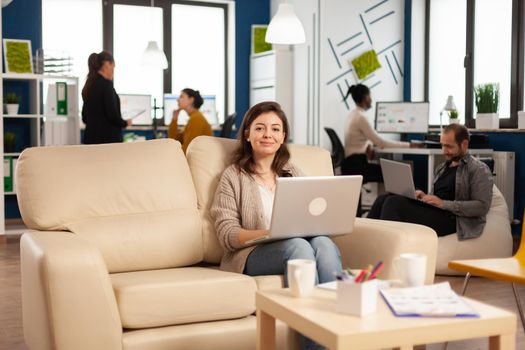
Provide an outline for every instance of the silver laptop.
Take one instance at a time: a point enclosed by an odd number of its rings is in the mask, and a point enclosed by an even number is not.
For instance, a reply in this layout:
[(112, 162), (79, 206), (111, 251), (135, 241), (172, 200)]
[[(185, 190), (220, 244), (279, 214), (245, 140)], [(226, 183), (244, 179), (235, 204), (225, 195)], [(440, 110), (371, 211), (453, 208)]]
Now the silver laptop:
[(270, 235), (261, 237), (247, 242), (248, 244), (261, 241), (269, 241), (297, 237), (304, 237), (320, 235), (339, 235), (351, 233), (353, 229), (362, 182), (362, 176), (327, 176), (325, 177), (300, 177), (278, 178), (277, 182), (270, 227)]
[(403, 196), (412, 199), (417, 199), (415, 192), (415, 188), (413, 180), (411, 166), (408, 164), (389, 160), (381, 158), (380, 162), (385, 188), (387, 192)]

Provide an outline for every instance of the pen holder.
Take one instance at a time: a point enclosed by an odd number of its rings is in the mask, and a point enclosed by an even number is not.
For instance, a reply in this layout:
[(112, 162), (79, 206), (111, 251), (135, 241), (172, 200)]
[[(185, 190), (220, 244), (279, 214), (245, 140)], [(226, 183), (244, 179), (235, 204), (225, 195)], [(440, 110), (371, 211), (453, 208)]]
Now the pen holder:
[(336, 311), (342, 313), (358, 316), (362, 316), (376, 312), (377, 306), (378, 284), (376, 279), (362, 283), (357, 283), (342, 281), (337, 281), (337, 292)]

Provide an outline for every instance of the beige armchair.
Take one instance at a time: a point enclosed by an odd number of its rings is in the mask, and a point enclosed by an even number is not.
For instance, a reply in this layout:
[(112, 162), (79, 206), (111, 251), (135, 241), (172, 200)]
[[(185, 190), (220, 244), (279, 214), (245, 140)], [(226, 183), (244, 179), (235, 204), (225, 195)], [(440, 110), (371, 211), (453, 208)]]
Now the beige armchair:
[[(163, 140), (126, 144), (34, 148), (24, 151), (18, 162), (16, 183), (20, 209), (25, 223), (32, 231), (23, 235), (21, 242), (22, 288), (24, 336), (29, 349), (127, 349), (255, 349), (254, 293), (257, 289), (282, 287), (282, 276), (253, 277), (218, 270), (217, 265), (222, 253), (215, 236), (208, 209), (220, 174), (228, 162), (235, 141), (200, 136), (190, 145), (186, 160), (177, 141)], [(391, 266), (392, 259), (401, 252), (412, 251), (427, 254), (429, 259), (427, 282), (432, 282), (436, 259), (437, 239), (433, 230), (416, 225), (358, 219), (353, 233), (336, 239), (342, 251), (345, 266), (359, 267), (382, 258), (387, 266), (381, 277), (396, 278)], [(292, 146), (292, 159), (307, 175), (329, 175), (332, 171), (329, 152), (306, 146)], [(286, 327), (280, 325), (278, 333), (279, 348), (287, 348), (292, 338)]]

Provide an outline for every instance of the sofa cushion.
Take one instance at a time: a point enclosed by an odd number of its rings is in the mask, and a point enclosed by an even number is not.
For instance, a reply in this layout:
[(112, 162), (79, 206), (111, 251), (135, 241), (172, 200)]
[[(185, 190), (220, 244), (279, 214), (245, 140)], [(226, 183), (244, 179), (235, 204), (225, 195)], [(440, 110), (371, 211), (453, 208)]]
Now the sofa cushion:
[[(223, 254), (222, 250), (216, 236), (214, 225), (209, 213), (220, 177), (225, 168), (231, 163), (232, 155), (237, 143), (237, 140), (205, 136), (201, 136), (194, 139), (189, 146), (186, 154), (193, 179), (197, 196), (198, 207), (201, 214), (203, 230), (204, 261), (211, 263), (219, 263)], [(291, 156), (291, 161), (308, 176), (324, 176), (333, 175), (330, 153), (326, 150), (315, 147), (300, 145), (289, 145)]]
[(264, 275), (262, 276), (257, 276), (253, 277), (257, 285), (257, 289), (260, 291), (285, 288), (284, 287), (284, 275)]
[(109, 271), (114, 272), (177, 267), (195, 264), (202, 260), (202, 231), (194, 187), (187, 163), (179, 143), (173, 140), (157, 140), (135, 143), (30, 148), (24, 151), (18, 161), (16, 182), (19, 205), (25, 224), (31, 229), (42, 230), (71, 231), (84, 237), (101, 250)]
[(182, 268), (122, 273), (110, 275), (117, 302), (123, 327), (130, 329), (135, 329), (220, 320), (232, 319), (246, 316), (252, 314), (255, 310), (255, 294), (257, 287), (254, 279), (249, 276), (201, 267)]
[(499, 258), (510, 257), (512, 254), (512, 247), (513, 243), (507, 204), (504, 197), (496, 186), (494, 186), (491, 205), (486, 217), (486, 224), (480, 237), (459, 241), (456, 233), (438, 238), (438, 254), (436, 266), (436, 273), (444, 275), (454, 275), (463, 274), (457, 271), (448, 269), (448, 263), (453, 260), (474, 259)]

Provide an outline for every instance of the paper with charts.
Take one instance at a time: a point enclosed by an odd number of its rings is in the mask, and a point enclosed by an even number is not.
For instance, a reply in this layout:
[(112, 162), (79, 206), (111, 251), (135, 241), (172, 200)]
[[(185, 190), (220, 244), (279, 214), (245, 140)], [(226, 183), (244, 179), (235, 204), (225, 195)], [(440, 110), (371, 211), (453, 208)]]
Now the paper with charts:
[(452, 290), (448, 282), (419, 287), (403, 288), (396, 288), (381, 290), (380, 292), (395, 316), (400, 317), (479, 317), (479, 315), (471, 306)]

